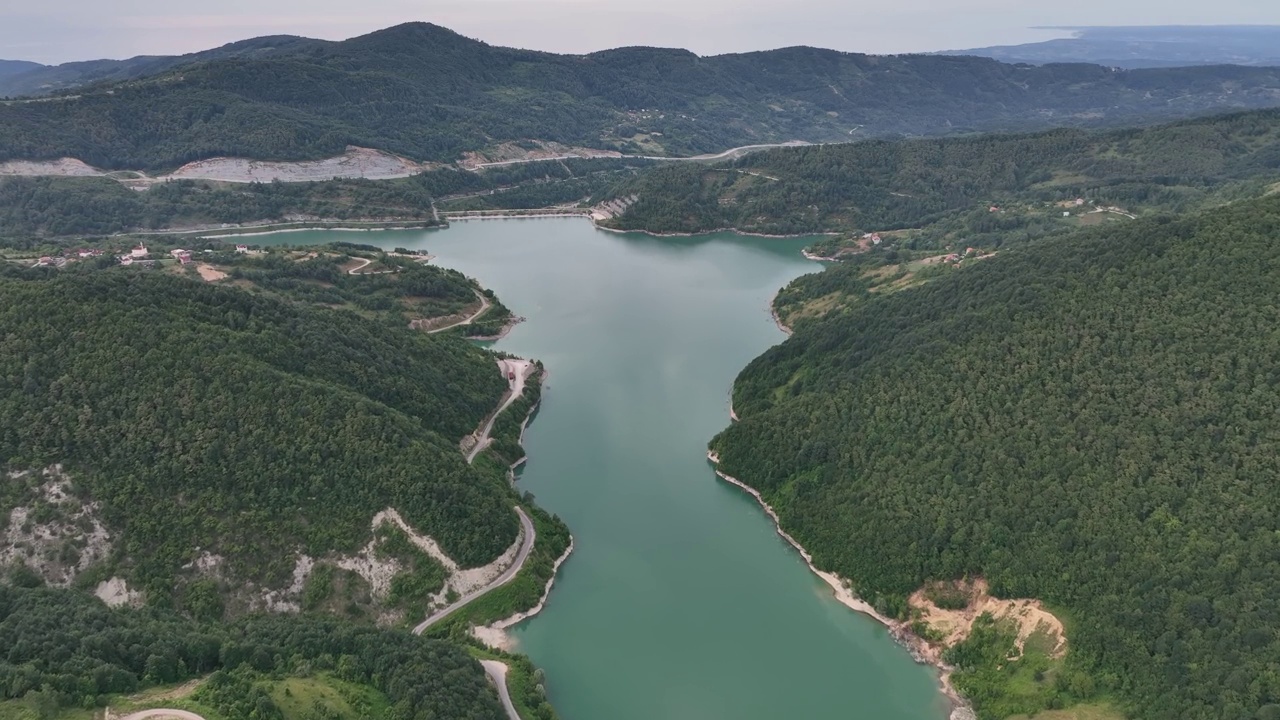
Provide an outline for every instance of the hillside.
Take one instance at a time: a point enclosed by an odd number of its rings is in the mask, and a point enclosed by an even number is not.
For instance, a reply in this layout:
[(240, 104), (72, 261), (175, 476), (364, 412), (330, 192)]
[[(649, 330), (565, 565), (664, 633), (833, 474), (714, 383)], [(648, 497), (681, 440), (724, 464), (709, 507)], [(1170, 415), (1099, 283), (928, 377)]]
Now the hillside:
[[(1070, 650), (1064, 662), (1019, 653), (996, 625), (946, 655), (960, 666), (954, 679), (984, 718), (1006, 718), (1084, 701), (1110, 700), (1134, 718), (1272, 718), (1280, 714), (1280, 687), (1270, 677), (1280, 658), (1276, 510), (1280, 503), (1274, 410), (1280, 403), (1280, 311), (1275, 301), (1275, 278), (1280, 276), (1280, 197), (1274, 195), (1197, 215), (1122, 223), (1015, 249), (910, 290), (866, 298), (846, 311), (800, 326), (791, 338), (751, 363), (736, 381), (733, 405), (741, 420), (712, 441), (723, 471), (757, 488), (779, 513), (783, 527), (812, 552), (817, 565), (850, 578), (859, 594), (890, 615), (907, 616), (906, 597), (929, 582), (984, 577), (997, 597), (1041, 599), (1066, 619)], [(813, 298), (831, 291), (818, 275), (798, 281), (792, 291)]]
[(619, 197), (637, 193), (640, 200), (608, 225), (621, 229), (643, 229), (658, 232), (696, 232), (728, 227), (763, 233), (866, 232), (934, 227), (933, 237), (919, 239), (918, 245), (942, 247), (941, 237), (971, 245), (999, 245), (1020, 237), (1032, 237), (1076, 227), (1078, 209), (1073, 205), (1065, 222), (1057, 202), (1085, 199), (1088, 206), (1120, 206), (1130, 211), (1186, 211), (1214, 201), (1226, 186), (1252, 182), (1240, 192), (1258, 192), (1280, 176), (1280, 111), (1265, 110), (1204, 118), (1155, 127), (1112, 131), (1057, 130), (1033, 134), (868, 142), (828, 146), (771, 149), (712, 167), (690, 164), (663, 166), (645, 173), (614, 191)]
[(27, 61), (7, 60), (0, 60), (0, 82), (6, 82), (11, 76), (45, 67), (41, 64)]
[(971, 57), (858, 55), (803, 47), (702, 58), (683, 50), (621, 48), (578, 57), (493, 47), (433, 25), (415, 23), (336, 43), (303, 42), (288, 50), (197, 62), (141, 79), (78, 90), (79, 95), (0, 104), (0, 160), (73, 157), (100, 168), (166, 169), (217, 155), (279, 160), (314, 159), (338, 155), (351, 145), (388, 151), (416, 160), (456, 161), (465, 153), (509, 142), (547, 141), (640, 154), (693, 154), (752, 143), (785, 140), (832, 141), (897, 134), (926, 135), (980, 130), (1130, 123), (1180, 117), (1225, 108), (1267, 107), (1280, 103), (1280, 69), (1229, 67), (1120, 71), (1089, 65), (1017, 66)]
[[(33, 529), (8, 523), (12, 512), (33, 520), (51, 540), (54, 561), (37, 552), (35, 572), (51, 582), (91, 587), (115, 575), (156, 603), (174, 603), (191, 613), (212, 591), (236, 609), (269, 607), (297, 593), (311, 566), (303, 557), (341, 565), (375, 537), (370, 523), (382, 511), (393, 508), (415, 531), (431, 536), (460, 567), (482, 566), (503, 554), (518, 538), (513, 495), (500, 471), (466, 464), (457, 444), (495, 407), (506, 387), (489, 354), (456, 337), (431, 336), (358, 314), (288, 302), (310, 279), (250, 270), (237, 284), (257, 282), (272, 291), (256, 294), (155, 271), (70, 269), (58, 272), (6, 270), (1, 286), (0, 455), (13, 480), (0, 495), (6, 542), (0, 561), (26, 563), (24, 555), (11, 553)], [(433, 278), (425, 271), (414, 276), (425, 292), (438, 292), (445, 309), (459, 303), (451, 276)], [(358, 294), (344, 283), (327, 291), (338, 302), (395, 303), (396, 297)], [(328, 266), (319, 258), (307, 266), (320, 273)]]
[(255, 57), (288, 50), (306, 43), (322, 42), (291, 36), (266, 36), (228, 44), (221, 47), (180, 56), (139, 56), (122, 60), (107, 59), (70, 62), (57, 65), (46, 65), (16, 61), (0, 61), (0, 97), (41, 96), (97, 83), (118, 82), (148, 77), (189, 64), (234, 57)]

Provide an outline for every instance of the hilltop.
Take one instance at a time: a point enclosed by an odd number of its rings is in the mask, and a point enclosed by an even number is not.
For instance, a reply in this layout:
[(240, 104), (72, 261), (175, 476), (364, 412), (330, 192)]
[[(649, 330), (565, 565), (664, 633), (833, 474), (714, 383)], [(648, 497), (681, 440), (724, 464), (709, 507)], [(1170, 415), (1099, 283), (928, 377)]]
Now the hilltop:
[(75, 158), (102, 169), (171, 169), (192, 161), (222, 156), (277, 160), (305, 160), (341, 155), (349, 145), (391, 152), (416, 161), (456, 161), (466, 153), (509, 143), (549, 142), (635, 154), (690, 155), (752, 143), (786, 140), (835, 141), (892, 135), (933, 135), (972, 131), (1147, 122), (1230, 108), (1268, 107), (1280, 102), (1280, 69), (1220, 67), (1120, 71), (1093, 65), (1020, 66), (972, 57), (862, 55), (803, 47), (704, 58), (683, 50), (635, 47), (571, 56), (494, 47), (434, 25), (414, 22), (340, 42), (295, 41), (254, 51), (239, 50), (179, 64), (149, 75), (77, 88), (74, 94), (0, 104), (0, 160)]

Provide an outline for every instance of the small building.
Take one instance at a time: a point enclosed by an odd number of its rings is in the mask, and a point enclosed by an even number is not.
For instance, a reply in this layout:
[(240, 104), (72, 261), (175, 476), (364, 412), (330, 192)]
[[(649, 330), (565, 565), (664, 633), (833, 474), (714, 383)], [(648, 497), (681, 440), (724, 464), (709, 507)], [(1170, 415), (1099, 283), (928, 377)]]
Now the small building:
[(965, 252), (965, 256), (973, 254), (976, 251), (975, 248), (971, 247), (967, 247)]
[(872, 234), (870, 239), (873, 245), (878, 245), (882, 243), (882, 237), (878, 234)]
[(75, 254), (81, 259), (101, 256), (104, 252), (99, 249), (88, 248), (77, 250)]
[(1074, 204), (1078, 207), (1082, 206), (1085, 204), (1085, 200), (1082, 198), (1077, 198), (1074, 202)]
[(142, 243), (130, 250), (130, 256), (135, 259), (142, 259), (147, 257), (149, 253), (148, 249)]
[(999, 212), (1000, 208), (996, 205), (992, 205), (989, 209), (989, 212), (994, 213)]
[(249, 249), (247, 245), (237, 244), (236, 247), (236, 253), (248, 253)]
[(37, 260), (36, 265), (38, 267), (45, 267), (53, 265), (53, 258), (49, 256), (42, 256)]
[(126, 266), (132, 265), (135, 259), (130, 255), (120, 256), (120, 264)]

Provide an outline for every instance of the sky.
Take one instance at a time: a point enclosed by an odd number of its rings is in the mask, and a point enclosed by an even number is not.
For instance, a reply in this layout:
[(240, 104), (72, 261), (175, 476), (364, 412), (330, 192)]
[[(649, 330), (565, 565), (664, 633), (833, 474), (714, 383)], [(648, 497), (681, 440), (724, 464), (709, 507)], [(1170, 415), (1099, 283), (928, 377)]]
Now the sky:
[(338, 40), (408, 21), (429, 21), (492, 44), (566, 53), (581, 53), (627, 45), (683, 47), (703, 55), (805, 45), (869, 53), (917, 52), (1037, 41), (1062, 36), (1033, 26), (1213, 24), (1280, 24), (1280, 4), (1265, 0), (1089, 0), (1053, 3), (1023, 0), (0, 0), (0, 57), (49, 63), (148, 54), (182, 54), (260, 35), (287, 34)]

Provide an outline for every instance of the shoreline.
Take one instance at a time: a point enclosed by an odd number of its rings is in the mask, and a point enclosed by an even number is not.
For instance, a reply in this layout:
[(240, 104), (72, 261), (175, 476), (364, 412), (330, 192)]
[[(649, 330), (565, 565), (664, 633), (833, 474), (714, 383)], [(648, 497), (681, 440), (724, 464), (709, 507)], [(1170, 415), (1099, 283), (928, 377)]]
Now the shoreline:
[(432, 225), (428, 226), (397, 226), (375, 227), (331, 227), (327, 226), (286, 228), (271, 230), (265, 229), (242, 233), (230, 233), (215, 235), (202, 235), (203, 231), (161, 231), (156, 234), (199, 234), (206, 239), (220, 239), (258, 236), (319, 230), (337, 232), (368, 232), (393, 231), (422, 230), (447, 227), (440, 225)]
[(554, 562), (552, 572), (536, 605), (528, 610), (519, 612), (485, 626), (473, 626), (471, 635), (495, 650), (513, 651), (517, 644), (506, 630), (537, 615), (543, 610), (548, 600), (561, 566), (570, 556), (575, 548), (575, 539), (571, 533), (569, 544), (559, 558)]
[(590, 219), (590, 215), (586, 213), (572, 213), (568, 212), (548, 213), (499, 214), (468, 215), (470, 216), (452, 215), (446, 212), (441, 215), (447, 221), (488, 220), (521, 219), (552, 218), (580, 217)]
[[(775, 302), (782, 289), (780, 289), (773, 294), (768, 302), (770, 313), (773, 320), (778, 329), (782, 331), (788, 338), (794, 334), (794, 330), (783, 322), (778, 313), (776, 307)], [(737, 416), (733, 416), (731, 410), (731, 416), (735, 421)]]
[(511, 317), (496, 334), (487, 336), (467, 336), (468, 340), (480, 342), (495, 342), (505, 338), (516, 326), (528, 319), (526, 318), (512, 314)]
[(743, 231), (732, 227), (724, 227), (695, 232), (660, 232), (642, 229), (619, 229), (601, 225), (593, 219), (593, 224), (600, 230), (622, 234), (634, 233), (648, 235), (654, 237), (696, 237), (718, 233), (731, 233), (746, 237), (755, 237), (771, 239), (793, 239), (810, 237), (822, 235), (836, 235), (840, 233), (830, 232), (822, 232), (791, 234), (772, 234)]
[(766, 502), (758, 491), (745, 483), (719, 470), (719, 456), (710, 449), (707, 454), (708, 461), (713, 465), (715, 473), (720, 479), (739, 488), (753, 497), (773, 523), (777, 534), (797, 551), (812, 573), (824, 581), (831, 589), (836, 600), (850, 609), (868, 616), (888, 629), (893, 639), (907, 651), (916, 663), (929, 666), (938, 671), (940, 689), (951, 705), (948, 715), (950, 720), (969, 720), (974, 717), (971, 706), (956, 689), (950, 679), (954, 669), (941, 660), (931, 649), (926, 642), (911, 631), (908, 623), (891, 619), (881, 614), (867, 602), (857, 596), (849, 589), (847, 581), (834, 573), (821, 570), (814, 565), (812, 557), (804, 547), (782, 528), (780, 519), (775, 510)]

